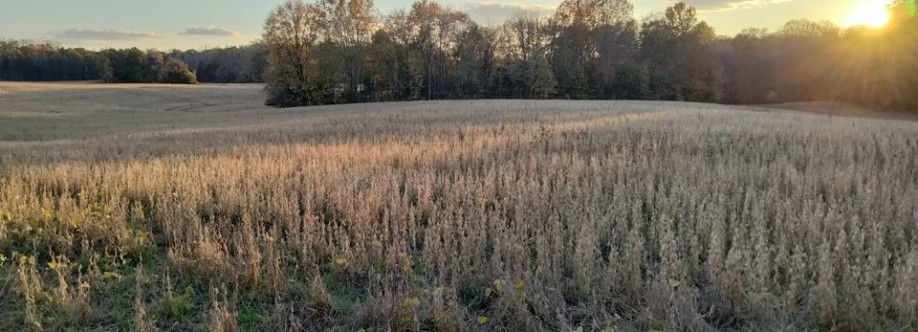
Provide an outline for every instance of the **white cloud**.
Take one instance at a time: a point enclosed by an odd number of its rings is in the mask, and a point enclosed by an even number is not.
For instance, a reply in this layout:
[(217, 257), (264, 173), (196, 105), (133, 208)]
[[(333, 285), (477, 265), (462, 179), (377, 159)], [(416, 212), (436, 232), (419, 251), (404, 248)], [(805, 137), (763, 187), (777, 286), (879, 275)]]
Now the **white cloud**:
[(179, 34), (184, 35), (211, 36), (226, 37), (238, 37), (242, 35), (236, 31), (225, 28), (212, 26), (204, 27), (188, 28), (183, 32)]
[(468, 13), (473, 20), (482, 24), (500, 24), (518, 12), (522, 11), (533, 12), (542, 15), (551, 15), (557, 7), (512, 3), (482, 2), (476, 2), (472, 3), (465, 3), (459, 8)]
[(51, 36), (58, 39), (77, 40), (113, 41), (128, 40), (134, 40), (153, 39), (159, 37), (153, 32), (137, 32), (128, 30), (116, 29), (90, 29), (74, 28), (50, 33)]

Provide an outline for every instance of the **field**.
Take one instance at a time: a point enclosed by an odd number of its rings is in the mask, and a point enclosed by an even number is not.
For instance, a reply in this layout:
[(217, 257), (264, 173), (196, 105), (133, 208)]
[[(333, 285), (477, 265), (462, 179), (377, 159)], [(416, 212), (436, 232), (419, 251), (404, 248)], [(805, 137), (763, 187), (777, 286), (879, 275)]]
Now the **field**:
[(209, 85), (193, 86), (0, 83), (0, 330), (118, 330), (497, 331), (918, 330), (918, 122), (903, 119), (846, 117), (771, 109), (668, 102), (585, 101), (455, 101), (369, 104), (283, 109), (265, 108), (259, 85)]

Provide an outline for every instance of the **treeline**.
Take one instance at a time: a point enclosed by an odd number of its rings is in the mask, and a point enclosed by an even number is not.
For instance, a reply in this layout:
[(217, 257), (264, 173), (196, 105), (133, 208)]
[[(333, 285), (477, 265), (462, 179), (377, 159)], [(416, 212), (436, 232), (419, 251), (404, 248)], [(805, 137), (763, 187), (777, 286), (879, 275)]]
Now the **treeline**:
[(467, 14), (427, 0), (416, 1), (409, 10), (398, 10), (378, 21), (371, 0), (321, 0), (314, 4), (296, 0), (285, 3), (271, 12), (265, 24), (263, 36), (269, 55), (267, 77), (268, 105), (291, 106), (374, 101), (470, 98), (650, 99), (748, 104), (818, 100), (849, 101), (880, 108), (915, 110), (918, 106), (916, 94), (918, 27), (914, 12), (915, 0), (900, 0), (891, 4), (892, 21), (886, 29), (852, 28), (844, 31), (829, 22), (791, 21), (774, 33), (752, 28), (731, 38), (717, 36), (709, 24), (698, 20), (695, 9), (681, 2), (640, 21), (634, 18), (632, 5), (625, 0), (565, 0), (550, 18), (521, 12), (499, 26), (485, 27), (473, 22)]
[(99, 80), (110, 71), (111, 63), (108, 58), (97, 52), (90, 51), (80, 48), (59, 48), (49, 44), (35, 44), (0, 40), (0, 80), (15, 81), (54, 81), (77, 80)]
[(201, 51), (192, 50), (182, 51), (173, 51), (171, 55), (184, 61), (194, 70), (200, 82), (213, 83), (264, 83), (263, 77), (267, 64), (267, 53), (263, 44), (257, 42), (249, 45), (210, 49)]
[(248, 46), (223, 48), (200, 51), (190, 50), (184, 51), (174, 50), (168, 53), (156, 50), (124, 49), (109, 49), (98, 51), (92, 51), (81, 48), (62, 48), (49, 43), (34, 43), (0, 40), (0, 80), (15, 81), (56, 81), (93, 80), (117, 83), (182, 83), (191, 84), (199, 82), (228, 83), (251, 83), (262, 82), (262, 74), (265, 70), (266, 62), (266, 52), (263, 45), (256, 43)]
[(753, 29), (747, 29), (733, 38), (719, 40), (711, 46), (722, 72), (722, 103), (753, 104), (773, 102), (808, 101), (841, 101), (852, 102), (877, 109), (892, 110), (918, 111), (918, 46), (918, 21), (911, 6), (902, 1), (891, 6), (892, 20), (885, 29), (877, 30), (859, 26), (843, 31), (830, 23), (817, 23), (801, 20), (790, 21), (776, 33)]

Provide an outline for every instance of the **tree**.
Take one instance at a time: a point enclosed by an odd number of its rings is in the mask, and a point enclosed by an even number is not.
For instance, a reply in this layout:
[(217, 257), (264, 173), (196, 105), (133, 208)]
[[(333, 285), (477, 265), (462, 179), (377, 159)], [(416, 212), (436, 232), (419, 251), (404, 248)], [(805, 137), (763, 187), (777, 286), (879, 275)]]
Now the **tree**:
[(837, 36), (839, 35), (840, 30), (836, 25), (829, 21), (815, 22), (804, 19), (798, 19), (787, 22), (779, 31), (779, 35), (789, 38), (811, 38)]
[(704, 22), (698, 22), (694, 8), (681, 2), (667, 9), (662, 16), (651, 17), (642, 24), (641, 37), (641, 53), (649, 71), (651, 96), (655, 99), (714, 102), (719, 100), (721, 95), (719, 67), (710, 48), (715, 36), (713, 29)]
[(166, 61), (165, 55), (163, 52), (151, 49), (146, 51), (146, 67), (143, 72), (143, 76), (141, 80), (149, 83), (162, 81), (162, 69), (164, 68)]
[(447, 83), (456, 81), (449, 76), (455, 75), (454, 69), (457, 62), (454, 56), (459, 37), (473, 24), (466, 13), (450, 10), (435, 2), (422, 0), (414, 3), (410, 11), (407, 15), (407, 22), (413, 45), (421, 51), (424, 71), (424, 91), (426, 99), (435, 99), (448, 97), (457, 92)]
[(698, 23), (696, 9), (683, 2), (679, 2), (671, 7), (668, 7), (665, 11), (665, 21), (668, 27), (669, 27), (674, 31), (676, 35), (683, 35), (688, 33), (695, 28)]
[(777, 65), (782, 69), (775, 82), (777, 94), (783, 99), (796, 100), (835, 100), (838, 96), (838, 90), (832, 86), (838, 83), (832, 80), (838, 68), (833, 63), (834, 48), (838, 47), (841, 41), (838, 27), (830, 22), (813, 22), (806, 20), (793, 20), (786, 23), (775, 35), (776, 39), (775, 52), (779, 52)]
[(267, 51), (264, 44), (259, 40), (248, 45), (223, 48), (209, 49), (201, 51), (191, 50), (183, 51), (173, 50), (166, 57), (180, 59), (196, 72), (198, 81), (202, 82), (225, 83), (257, 83), (264, 82), (264, 75), (267, 65)]
[(473, 25), (459, 37), (457, 45), (458, 62), (457, 66), (456, 83), (459, 95), (466, 98), (474, 98), (489, 95), (490, 81), (495, 69), (496, 61), (495, 48), (496, 30)]
[[(644, 69), (637, 64), (638, 41), (637, 23), (634, 19), (611, 25), (604, 25), (597, 28), (593, 32), (596, 51), (596, 56), (591, 67), (594, 73), (594, 81), (597, 86), (595, 93), (598, 98), (642, 98), (642, 93), (637, 92), (644, 90), (646, 84), (639, 79)], [(635, 83), (641, 86), (630, 86)]]
[(145, 53), (137, 48), (132, 48), (125, 50), (118, 50), (110, 49), (103, 52), (109, 60), (111, 64), (112, 70), (110, 82), (117, 83), (146, 83), (151, 76), (149, 72), (150, 68)]
[(590, 29), (594, 29), (601, 26), (623, 23), (632, 19), (633, 11), (633, 5), (626, 0), (564, 0), (559, 6), (553, 19), (555, 25), (566, 27), (580, 25)]
[(511, 54), (521, 60), (526, 61), (535, 53), (545, 51), (544, 47), (547, 43), (549, 35), (547, 30), (548, 24), (537, 12), (529, 11), (519, 11), (507, 20), (504, 26), (509, 37), (510, 45), (513, 49), (509, 50)]
[(577, 99), (587, 99), (591, 97), (591, 88), (595, 87), (590, 84), (587, 74), (589, 70), (587, 59), (584, 57), (586, 45), (580, 42), (576, 36), (582, 32), (574, 29), (566, 29), (554, 37), (551, 46), (551, 56), (550, 60), (554, 75), (558, 83), (558, 92), (562, 98)]
[(417, 47), (415, 26), (405, 11), (396, 11), (387, 17), (382, 28), (374, 35), (371, 49), (372, 81), (375, 86), (377, 98), (381, 100), (415, 100), (420, 99), (424, 78), (424, 64), (423, 51)]
[(169, 58), (165, 63), (162, 69), (161, 80), (162, 83), (180, 84), (197, 84), (197, 76), (191, 71), (190, 71), (186, 63), (176, 58)]
[(326, 29), (327, 53), (334, 58), (328, 59), (337, 62), (341, 62), (337, 69), (342, 72), (332, 74), (339, 77), (344, 89), (344, 99), (350, 103), (364, 99), (358, 96), (366, 79), (366, 67), (367, 47), (370, 41), (372, 29), (375, 25), (373, 4), (372, 0), (323, 0), (319, 2), (319, 7), (323, 10), (326, 20), (325, 25)]
[(553, 33), (551, 47), (551, 61), (562, 95), (572, 98), (614, 98), (613, 85), (622, 85), (615, 81), (617, 73), (625, 68), (634, 59), (636, 43), (636, 23), (633, 18), (633, 6), (627, 0), (567, 0), (562, 2), (552, 19)]
[(316, 43), (324, 35), (326, 22), (324, 12), (317, 6), (305, 3), (301, 0), (290, 0), (271, 11), (264, 26), (263, 38), (268, 51), (268, 67), (266, 91), (268, 96), (266, 104), (285, 107), (315, 104), (314, 95), (316, 90), (309, 80), (312, 71), (316, 68), (310, 64), (313, 60), (311, 52)]
[(918, 54), (918, 3), (914, 0), (896, 0), (890, 6), (891, 19), (889, 25), (889, 31), (884, 40), (887, 44), (886, 61), (882, 62), (883, 68), (879, 75), (887, 80), (887, 85), (886, 95), (890, 97), (884, 107), (890, 109), (909, 110), (918, 114), (918, 94), (914, 93), (918, 84), (918, 59), (913, 55)]
[(548, 58), (548, 49), (550, 37), (548, 21), (533, 12), (520, 11), (513, 16), (503, 25), (505, 38), (508, 42), (507, 58), (505, 62), (505, 71), (510, 77), (504, 79), (508, 84), (510, 96), (522, 98), (547, 98), (556, 94), (558, 83)]
[(557, 82), (554, 77), (551, 67), (544, 53), (538, 52), (532, 55), (525, 63), (526, 68), (524, 72), (524, 82), (527, 82), (526, 87), (526, 97), (542, 99), (552, 97), (556, 92)]
[(724, 72), (724, 90), (723, 101), (731, 103), (744, 104), (756, 104), (765, 103), (771, 100), (775, 100), (779, 97), (773, 84), (775, 68), (773, 53), (774, 45), (774, 39), (766, 29), (745, 29), (733, 38), (717, 42), (716, 53), (716, 59), (721, 65)]

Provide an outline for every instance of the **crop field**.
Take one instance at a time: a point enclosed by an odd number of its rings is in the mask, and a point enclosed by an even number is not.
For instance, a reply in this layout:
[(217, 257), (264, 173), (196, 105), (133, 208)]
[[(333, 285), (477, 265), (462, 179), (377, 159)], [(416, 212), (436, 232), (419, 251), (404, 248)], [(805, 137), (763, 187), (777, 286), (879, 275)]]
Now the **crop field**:
[(187, 331), (745, 331), (776, 330), (905, 331), (918, 329), (918, 122), (907, 119), (863, 118), (750, 107), (670, 102), (592, 101), (449, 101), (364, 104), (282, 109), (267, 108), (259, 85), (206, 85), (194, 86), (0, 83), (0, 330)]

